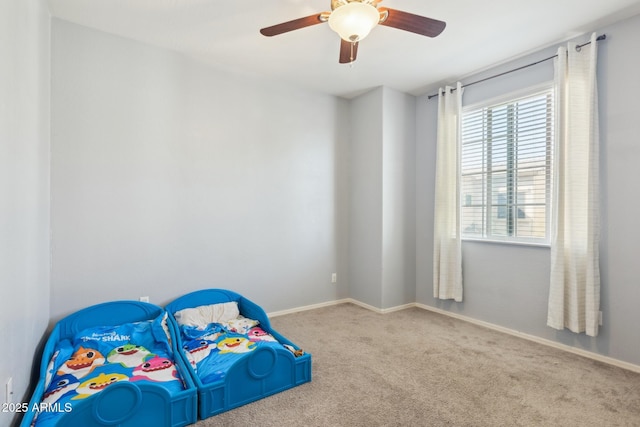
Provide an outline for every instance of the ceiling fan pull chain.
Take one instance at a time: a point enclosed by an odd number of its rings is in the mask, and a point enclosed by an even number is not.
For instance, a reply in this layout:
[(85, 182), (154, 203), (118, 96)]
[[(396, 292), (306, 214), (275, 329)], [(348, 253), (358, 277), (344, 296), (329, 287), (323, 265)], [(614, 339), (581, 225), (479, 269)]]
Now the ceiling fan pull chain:
[(350, 46), (350, 68), (353, 68), (354, 60), (354, 46), (356, 42), (355, 41), (351, 41)]

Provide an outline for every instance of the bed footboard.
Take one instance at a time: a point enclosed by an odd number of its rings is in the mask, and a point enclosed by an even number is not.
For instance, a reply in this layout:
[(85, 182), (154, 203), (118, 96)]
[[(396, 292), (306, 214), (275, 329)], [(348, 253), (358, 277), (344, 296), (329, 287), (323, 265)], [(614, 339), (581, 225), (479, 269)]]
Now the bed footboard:
[(296, 358), (288, 350), (263, 347), (240, 360), (231, 367), (225, 376), (225, 380), (215, 384), (208, 384), (199, 391), (200, 418), (206, 418), (300, 385), (311, 380), (311, 356), (307, 354)]
[[(162, 426), (186, 426), (196, 421), (193, 416), (196, 403), (196, 397), (194, 393), (187, 392), (173, 397), (163, 388), (148, 384), (134, 384), (127, 382), (122, 382), (110, 386), (92, 399), (88, 399), (78, 404), (57, 420), (57, 425), (74, 426), (94, 426), (113, 425), (130, 427), (147, 425)], [(65, 408), (43, 408), (43, 410), (52, 410), (65, 411)], [(33, 420), (25, 421), (29, 423)]]

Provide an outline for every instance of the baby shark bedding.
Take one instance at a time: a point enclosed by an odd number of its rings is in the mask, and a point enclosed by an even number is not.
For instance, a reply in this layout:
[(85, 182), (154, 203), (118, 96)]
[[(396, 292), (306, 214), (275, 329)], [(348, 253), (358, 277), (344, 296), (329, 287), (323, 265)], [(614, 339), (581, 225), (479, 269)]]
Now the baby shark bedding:
[(102, 304), (82, 310), (64, 319), (56, 325), (45, 347), (41, 369), (41, 377), (21, 426), (47, 427), (52, 426), (102, 426), (106, 425), (133, 426), (147, 425), (176, 427), (194, 423), (196, 418), (196, 396), (195, 387), (180, 356), (176, 357), (175, 332), (167, 320), (167, 313), (158, 306), (131, 300)]
[[(203, 383), (211, 383), (224, 378), (226, 371), (237, 360), (241, 358), (247, 353), (266, 346), (277, 348), (283, 348), (281, 344), (272, 336), (259, 327), (259, 321), (245, 318), (238, 313), (236, 302), (226, 303), (235, 306), (237, 315), (232, 319), (213, 322), (201, 325), (181, 324), (179, 320), (184, 353), (191, 366)], [(180, 312), (175, 316), (180, 318)]]
[(311, 381), (311, 355), (304, 352), (287, 339), (271, 328), (268, 317), (262, 308), (238, 294), (227, 290), (209, 289), (191, 293), (177, 299), (166, 307), (178, 333), (178, 347), (182, 348), (182, 355), (198, 389), (198, 406), (200, 418), (206, 418), (211, 416), (296, 386)]

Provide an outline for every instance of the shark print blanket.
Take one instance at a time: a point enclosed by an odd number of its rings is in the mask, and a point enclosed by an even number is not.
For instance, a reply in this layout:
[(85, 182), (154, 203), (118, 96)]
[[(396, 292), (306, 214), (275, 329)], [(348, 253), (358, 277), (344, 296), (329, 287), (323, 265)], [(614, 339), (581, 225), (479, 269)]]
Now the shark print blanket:
[[(72, 339), (61, 340), (57, 345), (47, 371), (46, 384), (43, 403), (56, 404), (60, 407), (72, 408), (73, 404), (100, 392), (116, 382), (124, 381), (156, 383), (169, 390), (170, 394), (183, 390), (184, 385), (175, 366), (167, 331), (165, 314), (153, 320), (125, 324), (121, 325), (89, 328), (80, 332)], [(41, 412), (35, 421), (35, 426), (54, 426), (61, 414), (57, 412)]]
[(213, 383), (224, 378), (226, 371), (239, 359), (261, 346), (267, 346), (284, 347), (274, 337), (260, 328), (258, 321), (238, 316), (238, 318), (222, 323), (211, 323), (204, 327), (200, 327), (184, 325), (180, 326), (183, 344), (183, 350), (195, 372), (204, 384)]

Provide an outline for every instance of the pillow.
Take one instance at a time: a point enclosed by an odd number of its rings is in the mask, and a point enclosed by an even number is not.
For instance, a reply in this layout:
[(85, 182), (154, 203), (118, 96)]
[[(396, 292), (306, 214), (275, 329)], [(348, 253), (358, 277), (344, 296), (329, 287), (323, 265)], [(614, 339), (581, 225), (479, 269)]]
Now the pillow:
[(179, 325), (184, 326), (192, 326), (200, 328), (204, 328), (211, 323), (223, 323), (237, 318), (239, 314), (239, 310), (236, 301), (200, 306), (193, 308), (189, 308), (181, 310), (175, 313), (175, 317)]
[(234, 333), (243, 334), (243, 335), (247, 334), (250, 329), (259, 324), (257, 320), (246, 318), (242, 316), (238, 316), (238, 318), (227, 321), (222, 323), (223, 327), (228, 331)]

